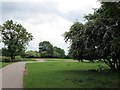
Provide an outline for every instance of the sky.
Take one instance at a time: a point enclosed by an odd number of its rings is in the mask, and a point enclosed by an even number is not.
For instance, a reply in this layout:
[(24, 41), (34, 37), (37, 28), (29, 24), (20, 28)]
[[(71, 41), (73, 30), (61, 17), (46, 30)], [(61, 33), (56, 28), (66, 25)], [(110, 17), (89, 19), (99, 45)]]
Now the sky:
[[(2, 0), (2, 2), (0, 2), (0, 6), (1, 10), (0, 16), (2, 16), (2, 20), (0, 20), (0, 24), (4, 23), (7, 20), (12, 20), (18, 23), (22, 24), (23, 28), (24, 26), (28, 32), (32, 33), (32, 34), (34, 38), (31, 42), (30, 40), (28, 47), (27, 45), (27, 50), (37, 50), (38, 52), (39, 43), (43, 41), (48, 41), (55, 46), (59, 47), (65, 50), (66, 54), (68, 51), (69, 47), (69, 43), (65, 43), (64, 38), (63, 36), (64, 32), (69, 31), (71, 25), (77, 20), (81, 22), (81, 23), (85, 23), (84, 16), (94, 12), (94, 8), (99, 8), (100, 6), (100, 2), (99, 4), (98, 0)], [(3, 45), (1, 42), (0, 47), (4, 46)]]

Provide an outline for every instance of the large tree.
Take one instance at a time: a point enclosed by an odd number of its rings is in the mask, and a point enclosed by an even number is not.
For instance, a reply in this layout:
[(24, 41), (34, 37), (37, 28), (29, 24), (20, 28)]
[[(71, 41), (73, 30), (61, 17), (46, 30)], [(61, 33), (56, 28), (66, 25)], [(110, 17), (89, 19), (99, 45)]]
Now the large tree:
[[(120, 26), (120, 1), (118, 2), (102, 2), (100, 8), (95, 10), (94, 13), (95, 14), (90, 14), (86, 16), (85, 15), (85, 19), (87, 19), (87, 21), (83, 26), (83, 28), (80, 27), (81, 25), (74, 23), (75, 24), (70, 28), (74, 27), (73, 26), (78, 27), (79, 27), (78, 30), (75, 28), (73, 28), (73, 31), (77, 33), (75, 35), (72, 31), (71, 33), (71, 28), (70, 31), (66, 33), (65, 34), (65, 40), (70, 40), (71, 44), (70, 48), (71, 54), (72, 54), (74, 58), (81, 59), (91, 59), (89, 60), (96, 59), (100, 59), (104, 61), (111, 69), (111, 70), (115, 71), (120, 71), (120, 35), (120, 30), (119, 32)], [(72, 37), (74, 38), (71, 38)]]
[(82, 49), (84, 49), (83, 46), (84, 48), (83, 41), (83, 37), (82, 39), (84, 25), (81, 23), (77, 21), (71, 26), (71, 27), (69, 32), (65, 32), (64, 34), (65, 40), (65, 42), (68, 42), (69, 40), (70, 44), (69, 55), (71, 55), (74, 59), (81, 60), (81, 62), (83, 58), (83, 54), (82, 56), (84, 50)]
[(39, 45), (39, 52), (42, 58), (43, 57), (53, 57), (53, 45), (48, 41), (42, 41), (44, 42), (40, 42)]
[(7, 20), (1, 27), (0, 32), (1, 30), (2, 38), (2, 42), (3, 42), (5, 47), (4, 48), (7, 53), (7, 56), (11, 57), (11, 60), (14, 60), (16, 55), (21, 55), (21, 53), (25, 50), (25, 46), (27, 45), (29, 41), (33, 39), (33, 37), (30, 32), (29, 34), (27, 31), (22, 25), (12, 21), (13, 20)]
[(92, 23), (88, 26), (93, 28), (94, 29), (86, 28), (92, 30), (89, 32), (93, 33), (93, 37), (90, 36), (92, 36), (90, 33), (88, 39), (91, 40), (87, 43), (90, 43), (92, 39), (94, 42), (93, 44), (93, 42), (88, 46), (92, 46), (90, 47), (95, 48), (95, 52), (97, 53), (97, 58), (99, 58), (103, 60), (111, 69), (111, 70), (116, 71), (114, 70), (120, 71), (120, 54), (119, 56), (120, 52), (120, 30), (119, 32), (120, 26), (120, 1), (118, 2), (108, 2), (100, 3), (102, 4), (100, 8), (99, 9), (95, 11), (93, 15), (89, 15), (88, 17), (88, 21), (87, 23), (91, 22)]

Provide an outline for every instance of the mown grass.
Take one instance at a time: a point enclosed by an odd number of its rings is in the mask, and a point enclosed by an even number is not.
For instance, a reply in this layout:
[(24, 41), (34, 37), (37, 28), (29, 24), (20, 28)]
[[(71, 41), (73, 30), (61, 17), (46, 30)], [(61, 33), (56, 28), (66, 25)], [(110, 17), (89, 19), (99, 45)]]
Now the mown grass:
[[(74, 59), (60, 59), (60, 58), (44, 58), (45, 61), (52, 61), (53, 62), (53, 61), (57, 61), (57, 62), (65, 62), (65, 61), (70, 61)], [(74, 60), (75, 61), (75, 60)]]
[(23, 61), (35, 61), (34, 58), (23, 58)]
[[(12, 63), (20, 61), (36, 61), (32, 58), (22, 58), (18, 56), (17, 56), (13, 62), (9, 61), (11, 60), (5, 61), (2, 62), (2, 57), (0, 63), (0, 68), (4, 67)], [(4, 61), (4, 56), (3, 59)]]
[(69, 62), (44, 62), (42, 63), (32, 63), (26, 64), (27, 70), (27, 72), (25, 76), (24, 77), (24, 88), (118, 88), (119, 86), (119, 74), (114, 72), (97, 72), (92, 69), (96, 69), (100, 68), (97, 66), (101, 64), (106, 68), (108, 68), (107, 66), (102, 63), (87, 63)]
[(12, 63), (0, 62), (0, 68), (4, 67)]

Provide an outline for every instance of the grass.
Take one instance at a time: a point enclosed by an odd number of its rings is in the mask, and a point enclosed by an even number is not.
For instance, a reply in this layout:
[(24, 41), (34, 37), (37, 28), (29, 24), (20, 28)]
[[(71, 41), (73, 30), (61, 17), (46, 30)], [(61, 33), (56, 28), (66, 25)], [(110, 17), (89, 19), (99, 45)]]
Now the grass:
[(48, 61), (53, 61), (57, 62), (55, 61), (59, 62), (63, 62), (72, 60), (74, 59), (65, 59), (53, 58), (46, 58), (43, 60)]
[[(30, 58), (21, 58), (17, 57), (16, 60), (19, 61), (23, 61), (21, 60), (26, 61), (34, 61), (34, 59)], [(12, 63), (15, 63), (13, 62), (2, 62), (1, 60), (0, 64), (0, 68), (4, 67)]]
[(23, 58), (23, 61), (36, 61), (32, 58)]
[(0, 68), (4, 67), (12, 63), (0, 62)]
[(96, 69), (100, 68), (97, 66), (101, 64), (106, 68), (108, 67), (102, 63), (87, 63), (69, 62), (43, 62), (41, 63), (32, 63), (26, 64), (27, 70), (27, 71), (24, 77), (24, 88), (117, 88), (118, 86), (119, 79), (118, 76), (119, 76), (118, 73), (108, 72), (98, 72), (92, 71), (92, 69)]

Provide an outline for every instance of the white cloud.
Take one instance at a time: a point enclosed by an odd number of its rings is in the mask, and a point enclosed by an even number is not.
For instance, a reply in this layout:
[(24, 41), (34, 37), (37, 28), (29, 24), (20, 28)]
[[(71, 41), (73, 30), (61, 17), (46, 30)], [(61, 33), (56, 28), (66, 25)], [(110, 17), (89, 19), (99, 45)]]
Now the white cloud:
[[(38, 46), (40, 42), (45, 41), (43, 40), (49, 41), (55, 46), (61, 47), (62, 48), (67, 52), (69, 44), (67, 44), (64, 42), (64, 38), (65, 37), (61, 36), (64, 32), (69, 30), (70, 27), (76, 19), (77, 19), (82, 22), (83, 22), (83, 18), (84, 14), (92, 13), (93, 11), (92, 7), (93, 8), (97, 8), (101, 6), (100, 5), (98, 1), (97, 3), (96, 0), (57, 0), (2, 0), (3, 3), (4, 1), (3, 8), (3, 21), (10, 19), (22, 24), (28, 31), (29, 32), (34, 36), (34, 40), (29, 43), (29, 45), (28, 49), (31, 50), (38, 50)], [(18, 2), (23, 2), (21, 3), (17, 3)], [(10, 2), (12, 3), (7, 3)], [(14, 1), (15, 3), (13, 3)]]
[(91, 0), (93, 1), (89, 0), (68, 0), (70, 1), (66, 0), (54, 0), (59, 3), (58, 6), (59, 10), (64, 11), (62, 12), (67, 12), (73, 10), (77, 10), (90, 9), (88, 8), (92, 6), (92, 8), (95, 8), (100, 6), (100, 3), (98, 2), (95, 1), (97, 0)]
[(28, 46), (29, 51), (31, 49), (38, 50), (38, 47), (39, 43), (45, 40), (49, 41), (55, 46), (61, 47), (61, 48), (65, 49), (66, 53), (68, 49), (67, 46), (68, 48), (68, 43), (67, 45), (64, 41), (64, 37), (61, 35), (65, 33), (64, 32), (69, 30), (69, 29), (72, 24), (72, 22), (70, 22), (60, 17), (56, 16), (54, 16), (54, 18), (50, 16), (51, 17), (43, 17), (43, 19), (45, 19), (49, 18), (50, 20), (49, 19), (47, 23), (47, 19), (45, 23), (38, 23), (37, 21), (37, 24), (31, 24), (34, 23), (34, 20), (29, 19), (31, 20), (25, 22), (21, 21), (17, 21), (23, 24), (22, 25), (26, 28), (27, 28), (28, 31), (34, 36), (34, 40), (29, 43), (29, 48)]

